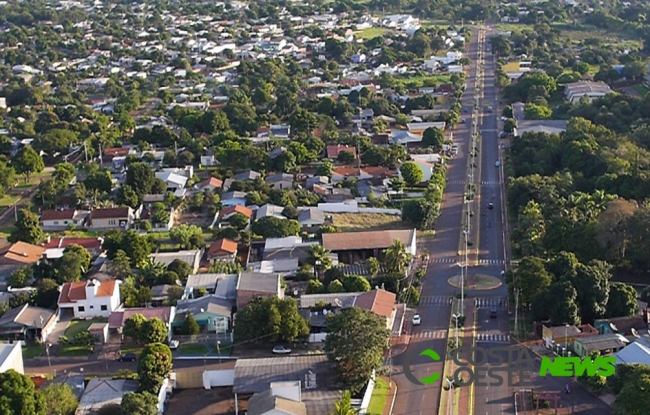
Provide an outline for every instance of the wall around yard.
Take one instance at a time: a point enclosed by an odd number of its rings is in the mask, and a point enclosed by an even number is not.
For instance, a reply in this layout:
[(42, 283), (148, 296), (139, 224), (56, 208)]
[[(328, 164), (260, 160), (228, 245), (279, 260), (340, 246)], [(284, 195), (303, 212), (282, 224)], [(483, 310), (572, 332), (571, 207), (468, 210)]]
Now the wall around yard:
[(213, 387), (234, 386), (234, 378), (235, 372), (234, 368), (229, 370), (219, 370), (203, 371), (203, 385), (205, 389), (210, 389)]
[(375, 382), (376, 375), (374, 371), (370, 379), (364, 395), (361, 401), (359, 412), (360, 415), (365, 415), (369, 407), (373, 392), (374, 392)]

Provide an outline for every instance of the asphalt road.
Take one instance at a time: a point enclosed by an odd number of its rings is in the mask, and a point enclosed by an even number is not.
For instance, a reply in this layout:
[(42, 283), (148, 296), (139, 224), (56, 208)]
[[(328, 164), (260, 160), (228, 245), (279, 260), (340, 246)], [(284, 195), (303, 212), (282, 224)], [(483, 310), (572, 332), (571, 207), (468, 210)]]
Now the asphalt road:
[[(458, 291), (447, 283), (447, 279), (459, 273), (459, 269), (455, 264), (458, 260), (458, 251), (467, 169), (467, 156), (470, 139), (471, 114), (475, 97), (475, 85), (478, 29), (474, 29), (468, 51), (468, 55), (472, 61), (467, 81), (466, 92), (462, 98), (463, 111), (460, 117), (466, 119), (466, 124), (459, 124), (454, 131), (454, 141), (459, 143), (459, 153), (449, 162), (447, 173), (448, 184), (445, 190), (441, 207), (441, 213), (436, 222), (436, 233), (434, 238), (426, 243), (425, 247), (431, 258), (427, 275), (424, 280), (420, 305), (417, 311), (423, 320), (419, 327), (414, 328), (407, 354), (412, 351), (431, 348), (437, 351), (441, 356), (445, 354), (447, 333), (451, 311), (450, 300)], [(419, 415), (437, 413), (442, 381), (432, 385), (416, 385), (409, 382), (402, 373), (404, 355), (394, 358), (392, 378), (399, 385), (393, 414), (398, 415)], [(414, 359), (410, 367), (416, 377), (423, 377), (435, 372), (442, 373), (443, 364), (425, 358)]]

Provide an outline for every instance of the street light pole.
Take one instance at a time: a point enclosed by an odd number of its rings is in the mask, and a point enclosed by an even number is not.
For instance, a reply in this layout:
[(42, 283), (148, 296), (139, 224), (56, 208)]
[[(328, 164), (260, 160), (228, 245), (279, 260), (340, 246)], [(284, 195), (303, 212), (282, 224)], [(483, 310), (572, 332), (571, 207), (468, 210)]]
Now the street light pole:
[(218, 355), (219, 357), (219, 361), (220, 365), (222, 363), (220, 351), (220, 342), (218, 339), (216, 343)]
[(565, 351), (569, 352), (568, 351), (568, 332), (569, 324), (565, 324)]
[(50, 355), (50, 351), (49, 351), (52, 344), (48, 342), (47, 344), (46, 342), (46, 351), (48, 362), (49, 369), (51, 374), (53, 375), (52, 367), (51, 362)]

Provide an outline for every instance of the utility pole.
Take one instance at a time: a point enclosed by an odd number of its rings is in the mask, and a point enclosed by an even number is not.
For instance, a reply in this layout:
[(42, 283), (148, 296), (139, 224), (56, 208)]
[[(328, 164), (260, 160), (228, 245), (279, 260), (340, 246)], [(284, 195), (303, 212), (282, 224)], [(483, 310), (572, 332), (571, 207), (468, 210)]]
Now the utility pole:
[(519, 296), (520, 290), (517, 288), (515, 288), (515, 318), (514, 327), (515, 333), (518, 337), (518, 312)]
[(88, 159), (87, 146), (87, 141), (84, 141), (83, 145), (84, 147), (84, 151), (86, 165), (88, 163)]

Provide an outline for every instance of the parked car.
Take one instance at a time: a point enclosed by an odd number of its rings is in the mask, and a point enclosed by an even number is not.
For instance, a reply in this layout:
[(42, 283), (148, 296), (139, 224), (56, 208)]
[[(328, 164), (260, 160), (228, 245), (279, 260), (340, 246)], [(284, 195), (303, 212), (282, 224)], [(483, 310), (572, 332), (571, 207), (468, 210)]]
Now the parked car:
[(118, 360), (121, 362), (135, 362), (137, 359), (137, 357), (135, 353), (127, 353), (125, 354), (120, 356)]
[(277, 346), (273, 348), (272, 352), (275, 354), (290, 354), (292, 351), (292, 349), (284, 347), (285, 346)]
[(498, 161), (495, 162), (495, 167), (500, 167), (500, 162)]
[(488, 209), (492, 210), (493, 208), (494, 210), (494, 205), (493, 203), (489, 203), (488, 205)]
[(421, 324), (421, 318), (419, 314), (415, 314), (413, 317), (412, 322), (413, 326), (417, 326)]
[(170, 349), (172, 349), (173, 350), (178, 348), (179, 346), (179, 341), (177, 340), (172, 340), (169, 345)]
[(497, 318), (497, 311), (496, 309), (492, 309), (490, 312), (490, 318)]

